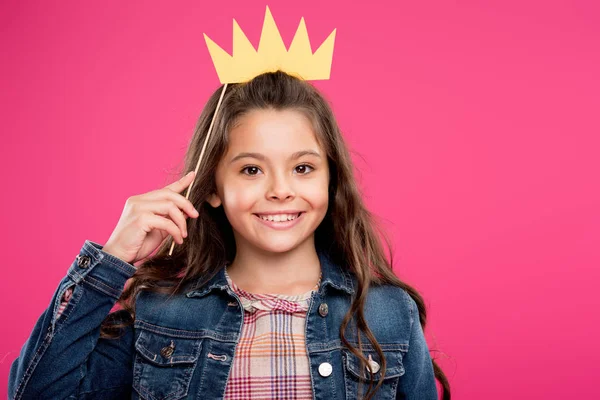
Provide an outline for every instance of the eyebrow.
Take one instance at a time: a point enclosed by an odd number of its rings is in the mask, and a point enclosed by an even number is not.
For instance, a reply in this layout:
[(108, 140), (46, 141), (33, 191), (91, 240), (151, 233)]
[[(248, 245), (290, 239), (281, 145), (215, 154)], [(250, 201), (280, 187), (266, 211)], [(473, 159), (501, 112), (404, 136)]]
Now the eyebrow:
[[(231, 159), (230, 164), (242, 158), (255, 158), (264, 161), (267, 159), (263, 154), (259, 153), (247, 152), (242, 152), (237, 155)], [(321, 158), (320, 154), (313, 150), (303, 150), (293, 153), (290, 157), (291, 160), (297, 159), (303, 156), (308, 155), (312, 155)]]

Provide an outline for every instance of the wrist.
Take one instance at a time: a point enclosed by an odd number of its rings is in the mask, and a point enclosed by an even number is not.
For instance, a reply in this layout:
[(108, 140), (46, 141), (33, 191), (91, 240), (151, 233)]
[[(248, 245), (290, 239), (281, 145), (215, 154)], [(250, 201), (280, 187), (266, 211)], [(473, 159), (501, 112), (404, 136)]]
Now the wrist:
[(100, 250), (117, 258), (118, 258), (124, 262), (128, 263), (132, 265), (132, 260), (127, 259), (127, 257), (113, 248), (109, 246), (105, 246)]

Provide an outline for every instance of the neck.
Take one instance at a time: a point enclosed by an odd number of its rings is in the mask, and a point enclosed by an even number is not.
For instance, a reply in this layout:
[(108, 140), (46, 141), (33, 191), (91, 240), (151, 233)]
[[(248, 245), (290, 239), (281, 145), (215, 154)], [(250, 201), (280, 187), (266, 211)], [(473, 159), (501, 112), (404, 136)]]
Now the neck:
[(302, 294), (312, 289), (319, 280), (321, 272), (321, 268), (313, 237), (290, 251), (282, 252), (270, 252), (247, 245), (237, 246), (236, 255), (232, 263), (227, 266), (227, 272), (232, 281), (239, 287), (247, 292), (254, 293), (294, 295)]

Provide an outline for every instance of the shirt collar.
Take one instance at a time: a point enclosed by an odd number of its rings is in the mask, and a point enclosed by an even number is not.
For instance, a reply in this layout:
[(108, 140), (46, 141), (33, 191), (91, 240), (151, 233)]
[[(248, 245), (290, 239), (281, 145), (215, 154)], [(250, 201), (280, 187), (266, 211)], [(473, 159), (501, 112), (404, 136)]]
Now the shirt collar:
[[(319, 289), (319, 294), (323, 295), (326, 287), (328, 286), (351, 294), (355, 294), (354, 283), (351, 274), (336, 263), (335, 264), (326, 253), (318, 250), (317, 252), (321, 266), (322, 277)], [(201, 297), (207, 294), (214, 289), (227, 290), (229, 286), (225, 274), (224, 268), (222, 266), (210, 280), (200, 287), (190, 290), (185, 295), (190, 298), (195, 297)]]

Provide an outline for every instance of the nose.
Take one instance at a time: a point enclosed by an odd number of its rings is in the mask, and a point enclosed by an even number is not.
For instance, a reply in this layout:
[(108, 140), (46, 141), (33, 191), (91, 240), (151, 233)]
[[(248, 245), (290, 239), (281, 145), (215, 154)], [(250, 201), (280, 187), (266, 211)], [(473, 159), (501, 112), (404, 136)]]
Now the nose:
[(275, 200), (275, 199), (284, 200), (290, 198), (294, 198), (295, 194), (294, 190), (292, 186), (291, 177), (286, 176), (283, 172), (278, 174), (273, 174), (271, 180), (269, 184), (269, 188), (267, 192), (267, 198)]

